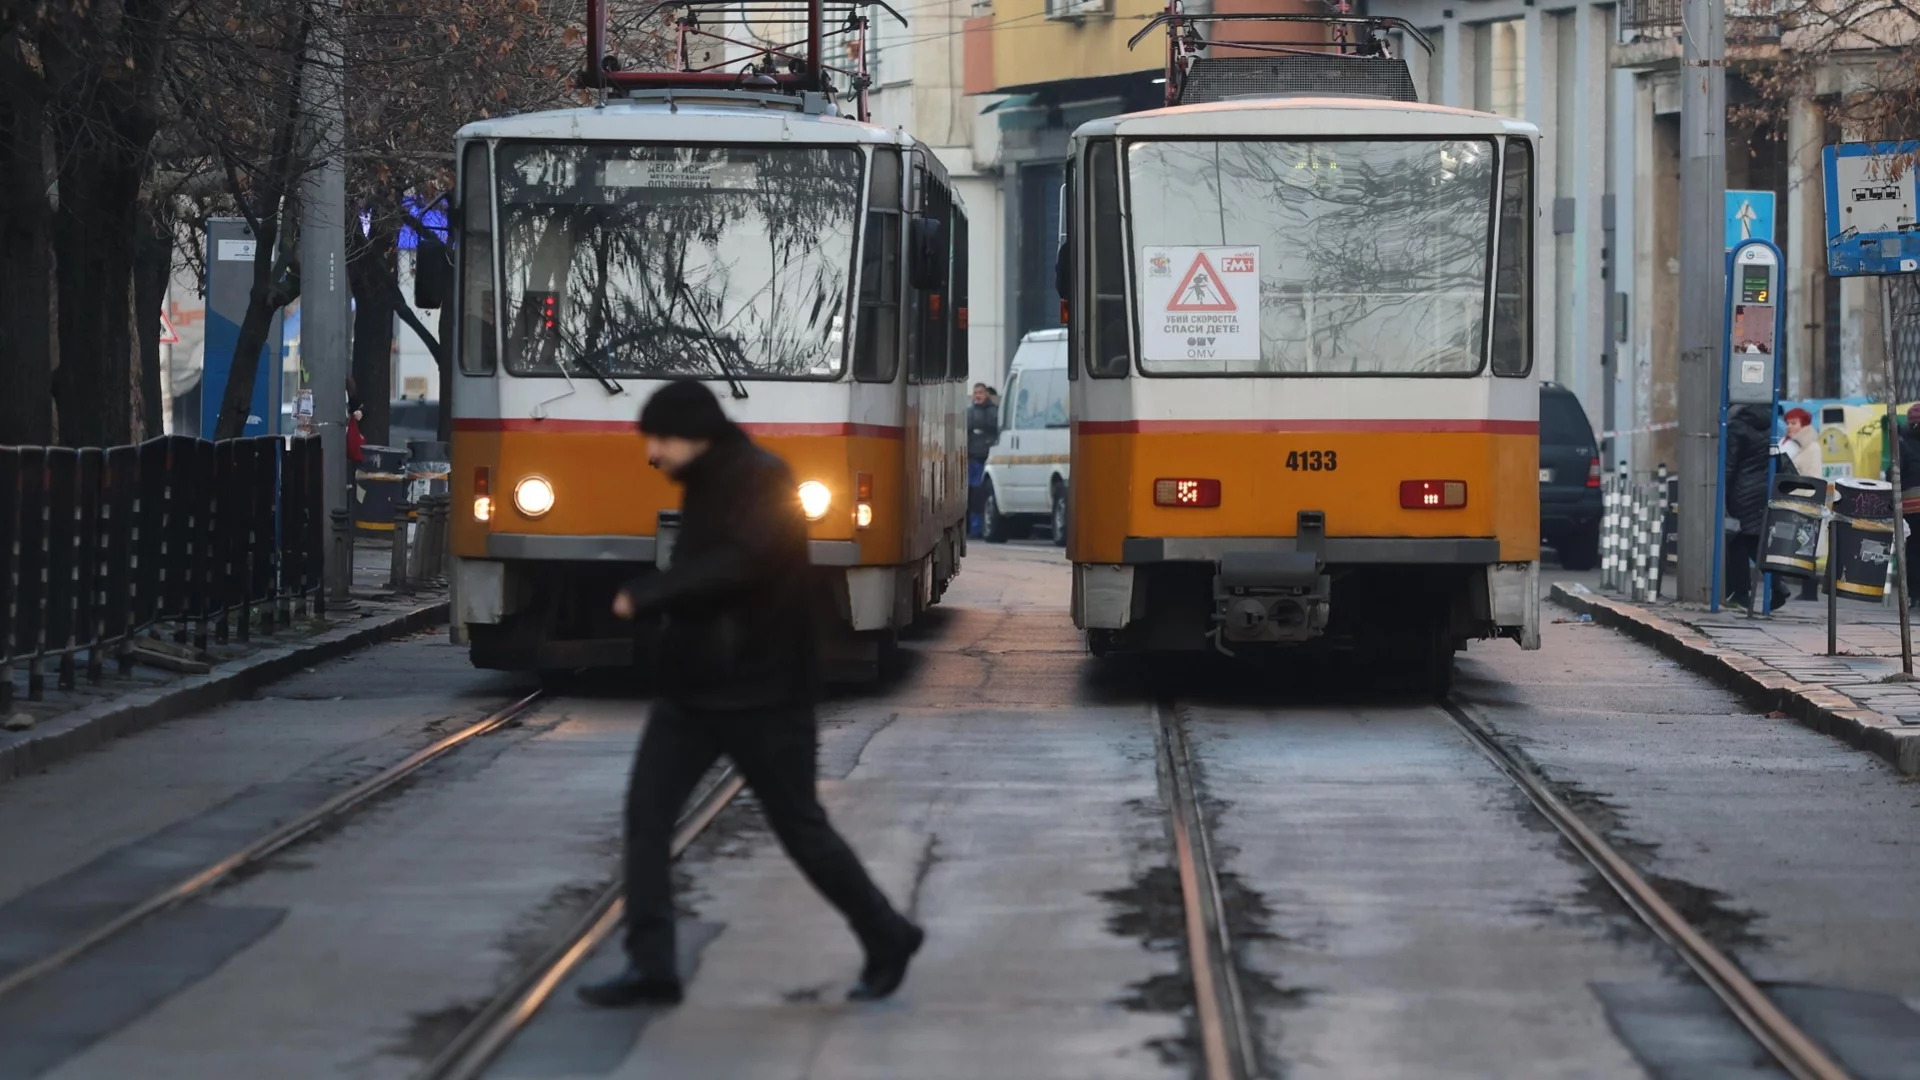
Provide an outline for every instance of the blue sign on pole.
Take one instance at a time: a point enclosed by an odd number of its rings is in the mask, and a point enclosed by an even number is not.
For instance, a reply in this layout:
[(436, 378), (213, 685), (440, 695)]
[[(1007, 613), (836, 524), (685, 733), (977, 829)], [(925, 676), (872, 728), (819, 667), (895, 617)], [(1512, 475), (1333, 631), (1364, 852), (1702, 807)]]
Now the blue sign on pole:
[(1862, 276), (1920, 272), (1920, 188), (1917, 184), (1915, 163), (1920, 160), (1920, 140), (1895, 143), (1850, 143), (1824, 147), (1823, 160), (1829, 273), (1834, 276)]
[(1726, 190), (1725, 194), (1725, 246), (1729, 251), (1748, 240), (1774, 241), (1774, 231), (1776, 196), (1770, 191)]
[[(206, 263), (208, 268), (206, 320), (201, 387), (201, 433), (211, 439), (217, 425), (250, 292), (254, 258), (269, 258), (269, 253), (260, 251), (243, 219), (213, 219), (208, 222)], [(252, 406), (242, 435), (249, 437), (280, 432), (281, 357), (281, 321), (277, 312), (258, 358)]]

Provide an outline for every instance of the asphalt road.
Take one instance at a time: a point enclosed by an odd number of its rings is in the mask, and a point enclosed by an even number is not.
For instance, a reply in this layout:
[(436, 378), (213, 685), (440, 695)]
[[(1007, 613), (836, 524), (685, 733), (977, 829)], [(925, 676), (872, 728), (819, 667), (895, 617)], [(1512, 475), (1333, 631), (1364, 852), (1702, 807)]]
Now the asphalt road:
[[(1111, 1078), (1196, 1076), (1196, 1041), (1154, 735), (1158, 707), (1185, 718), (1263, 1075), (1295, 1077), (1754, 1077), (1778, 1075), (1751, 1041), (1434, 705), (1372, 693), (1364, 672), (1248, 672), (1207, 662), (1093, 661), (1067, 619), (1068, 575), (1059, 550), (1043, 543), (974, 547), (961, 577), (882, 685), (823, 706), (822, 789), (829, 810), (889, 894), (928, 928), (929, 942), (900, 996), (877, 1006), (843, 1002), (861, 959), (848, 931), (790, 867), (744, 797), (695, 843), (679, 867), (689, 1001), (670, 1012), (602, 1012), (558, 995), (492, 1069), (496, 1077)], [(389, 796), (202, 899), (153, 919), (50, 978), (0, 999), (0, 1078), (408, 1077), (580, 912), (617, 871), (620, 794), (646, 702), (606, 687), (554, 700), (447, 757)], [(1543, 651), (1485, 642), (1461, 656), (1458, 703), (1536, 764), (1684, 912), (1861, 1078), (1920, 1078), (1920, 790), (1874, 758), (1784, 720), (1767, 719), (1640, 645), (1547, 607)], [(268, 696), (167, 725), (0, 788), (0, 976), (209, 859), (507, 700), (519, 683), (468, 669), (459, 651), (426, 637), (378, 648), (272, 688)], [(619, 963), (603, 953), (575, 976), (591, 979)]]

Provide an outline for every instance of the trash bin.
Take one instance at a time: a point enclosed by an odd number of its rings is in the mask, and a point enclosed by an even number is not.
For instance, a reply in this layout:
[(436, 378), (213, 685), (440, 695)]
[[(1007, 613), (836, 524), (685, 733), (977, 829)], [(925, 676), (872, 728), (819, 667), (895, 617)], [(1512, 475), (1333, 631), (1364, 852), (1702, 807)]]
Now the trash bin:
[(450, 461), (450, 447), (446, 442), (414, 440), (408, 442), (407, 485), (409, 501), (419, 504), (424, 497), (449, 495)]
[(1835, 561), (1834, 588), (1838, 596), (1870, 602), (1879, 602), (1885, 594), (1894, 539), (1894, 492), (1888, 482), (1853, 478), (1835, 480), (1834, 518), (1835, 526), (1834, 540), (1828, 558)]
[(355, 499), (354, 517), (357, 531), (370, 534), (391, 534), (394, 528), (394, 505), (405, 501), (407, 480), (406, 465), (407, 451), (395, 447), (364, 445), (362, 449), (363, 459), (354, 475)]
[(1766, 510), (1763, 528), (1762, 570), (1791, 577), (1812, 577), (1817, 571), (1822, 521), (1830, 485), (1823, 479), (1798, 476), (1775, 477)]

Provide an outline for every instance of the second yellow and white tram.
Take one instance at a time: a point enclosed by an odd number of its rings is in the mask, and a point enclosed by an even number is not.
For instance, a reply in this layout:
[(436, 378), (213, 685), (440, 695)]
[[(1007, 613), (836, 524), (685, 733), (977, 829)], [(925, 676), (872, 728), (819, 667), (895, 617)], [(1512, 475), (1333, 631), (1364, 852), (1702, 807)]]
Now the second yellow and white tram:
[[(1071, 339), (1073, 440), (1069, 546), (1073, 566), (1073, 615), (1095, 651), (1211, 649), (1242, 655), (1270, 646), (1330, 645), (1385, 652), (1389, 669), (1444, 687), (1456, 647), (1474, 637), (1505, 637), (1536, 649), (1538, 552), (1537, 409), (1532, 301), (1536, 128), (1499, 116), (1421, 104), (1383, 39), (1393, 20), (1320, 20), (1343, 31), (1322, 56), (1311, 39), (1253, 59), (1169, 62), (1170, 107), (1085, 123), (1072, 138), (1064, 277)], [(1245, 90), (1250, 77), (1279, 77), (1267, 93), (1221, 93), (1208, 86)], [(1190, 22), (1175, 5), (1167, 16), (1178, 53)]]
[(819, 579), (835, 621), (823, 648), (832, 674), (871, 676), (885, 642), (937, 599), (958, 568), (965, 542), (966, 216), (937, 157), (910, 136), (843, 115), (816, 71), (810, 89), (781, 73), (677, 84), (653, 72), (595, 105), (471, 123), (459, 133), (456, 363), (453, 376), (454, 622), (478, 666), (549, 671), (629, 663), (635, 635), (608, 612), (618, 582), (669, 561), (679, 493), (647, 463), (634, 423), (641, 404), (668, 378), (708, 379), (733, 419), (793, 468)]

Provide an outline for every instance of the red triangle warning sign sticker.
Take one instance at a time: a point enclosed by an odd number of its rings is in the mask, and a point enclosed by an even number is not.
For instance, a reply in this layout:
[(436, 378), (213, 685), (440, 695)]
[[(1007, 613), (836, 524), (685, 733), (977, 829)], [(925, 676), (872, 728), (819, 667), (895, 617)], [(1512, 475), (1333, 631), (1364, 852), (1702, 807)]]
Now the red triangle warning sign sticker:
[(1200, 252), (1176, 288), (1166, 308), (1167, 312), (1237, 312), (1237, 306), (1226, 291), (1219, 275), (1204, 252)]
[(176, 345), (180, 343), (180, 338), (167, 312), (163, 311), (161, 315), (162, 330), (158, 340), (160, 344)]

